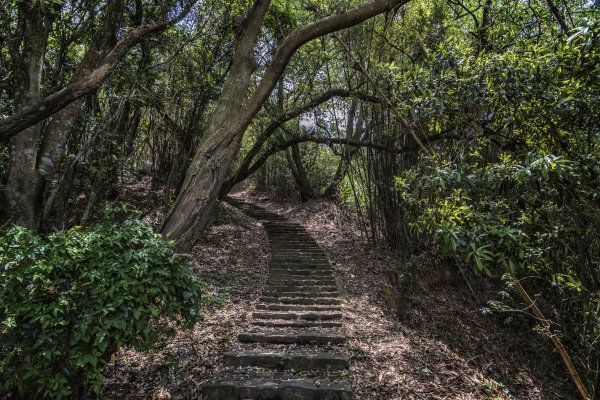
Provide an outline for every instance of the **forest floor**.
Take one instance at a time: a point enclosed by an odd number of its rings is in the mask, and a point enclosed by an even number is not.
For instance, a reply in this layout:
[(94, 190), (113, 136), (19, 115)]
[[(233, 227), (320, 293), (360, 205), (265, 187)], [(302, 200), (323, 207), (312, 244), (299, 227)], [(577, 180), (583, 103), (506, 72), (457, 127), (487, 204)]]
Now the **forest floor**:
[[(465, 277), (446, 266), (424, 266), (415, 261), (419, 272), (410, 288), (400, 295), (390, 288), (390, 277), (398, 266), (397, 257), (392, 252), (364, 244), (351, 213), (342, 211), (327, 201), (315, 201), (304, 204), (296, 202), (282, 202), (246, 195), (245, 199), (304, 225), (326, 252), (343, 285), (345, 328), (352, 357), (351, 365), (355, 399), (576, 399), (576, 393), (559, 358), (553, 351), (549, 340), (515, 323), (519, 319), (482, 311), (489, 300), (495, 298), (502, 287), (466, 271)], [(182, 332), (151, 351), (143, 353), (124, 348), (105, 372), (106, 383), (101, 397), (107, 399), (202, 399), (201, 390), (221, 356), (234, 342), (238, 333), (249, 327), (250, 315), (266, 280), (269, 257), (269, 247), (267, 237), (261, 225), (227, 204), (221, 204), (217, 210), (214, 223), (204, 240), (193, 251), (192, 266), (205, 282), (205, 308), (202, 321), (190, 332)], [(159, 217), (155, 211), (145, 216), (151, 222)], [(136, 203), (136, 190), (131, 190), (132, 203)]]

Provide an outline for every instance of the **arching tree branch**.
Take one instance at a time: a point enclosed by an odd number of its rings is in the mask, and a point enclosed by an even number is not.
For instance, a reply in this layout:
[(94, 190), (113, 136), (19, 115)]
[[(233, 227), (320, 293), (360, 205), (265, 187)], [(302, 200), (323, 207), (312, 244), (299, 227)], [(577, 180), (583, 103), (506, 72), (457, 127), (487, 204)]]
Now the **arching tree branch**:
[(274, 145), (268, 150), (263, 153), (252, 165), (242, 169), (240, 168), (236, 174), (225, 183), (219, 197), (223, 198), (235, 184), (243, 181), (259, 169), (270, 157), (278, 152), (283, 151), (292, 146), (301, 143), (308, 142), (331, 145), (338, 144), (345, 145), (349, 145), (357, 147), (368, 147), (395, 154), (399, 154), (404, 152), (417, 150), (413, 148), (396, 148), (377, 143), (365, 141), (355, 140), (344, 138), (322, 138), (310, 136), (298, 136), (290, 139), (284, 142)]
[[(221, 199), (227, 194), (235, 184), (242, 182), (259, 169), (271, 156), (296, 144), (307, 142), (322, 144), (332, 146), (336, 144), (358, 147), (366, 147), (375, 149), (393, 154), (399, 154), (417, 151), (419, 148), (413, 144), (411, 144), (399, 148), (384, 144), (356, 139), (342, 138), (324, 138), (309, 136), (298, 136), (274, 145), (266, 151), (250, 166), (253, 156), (248, 165), (240, 167), (234, 176), (233, 176), (224, 184), (219, 196)], [(424, 140), (428, 143), (432, 143), (441, 140), (461, 140), (460, 136), (452, 134), (452, 128), (444, 132), (427, 136)]]
[[(381, 99), (364, 93), (352, 91), (342, 88), (333, 88), (319, 95), (309, 102), (299, 107), (280, 116), (270, 123), (265, 130), (260, 133), (253, 146), (248, 152), (242, 161), (238, 171), (244, 171), (249, 168), (253, 160), (260, 152), (264, 144), (275, 131), (281, 127), (284, 123), (300, 116), (304, 113), (315, 108), (324, 103), (336, 97), (345, 98), (350, 97), (373, 103), (382, 103)], [(227, 193), (235, 183), (240, 182), (234, 178), (229, 179), (223, 186), (221, 192)]]
[(4, 141), (17, 134), (23, 130), (47, 118), (76, 100), (98, 89), (132, 47), (148, 37), (165, 29), (182, 20), (189, 12), (197, 1), (193, 0), (188, 2), (179, 14), (171, 20), (158, 24), (138, 26), (122, 38), (96, 68), (86, 77), (65, 87), (61, 90), (45, 98), (38, 103), (22, 110), (5, 119), (0, 122), (0, 142)]

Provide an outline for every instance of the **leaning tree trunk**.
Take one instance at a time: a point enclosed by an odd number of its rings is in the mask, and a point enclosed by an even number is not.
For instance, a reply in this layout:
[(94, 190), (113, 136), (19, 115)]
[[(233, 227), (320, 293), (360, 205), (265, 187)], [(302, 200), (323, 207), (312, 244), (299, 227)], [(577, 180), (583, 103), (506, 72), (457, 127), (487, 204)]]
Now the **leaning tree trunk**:
[(239, 149), (244, 132), (269, 96), (295, 51), (307, 42), (332, 32), (354, 26), (368, 19), (406, 3), (409, 0), (374, 0), (355, 9), (325, 17), (315, 22), (303, 26), (290, 33), (278, 48), (257, 87), (244, 104), (253, 67), (252, 51), (269, 4), (269, 0), (256, 0), (241, 30), (239, 43), (237, 43), (231, 68), (215, 110), (204, 133), (204, 138), (187, 170), (183, 185), (173, 207), (164, 222), (161, 231), (166, 237), (177, 241), (179, 250), (187, 251), (196, 243), (210, 220), (221, 189), (226, 179), (231, 164)]
[(269, 0), (256, 0), (252, 8), (238, 29), (239, 34), (236, 40), (233, 62), (222, 92), (204, 133), (204, 138), (196, 152), (188, 169), (174, 206), (163, 224), (161, 231), (166, 237), (179, 240), (179, 247), (183, 250), (189, 250), (198, 239), (203, 227), (207, 225), (211, 217), (212, 208), (216, 202), (219, 191), (225, 179), (230, 165), (239, 150), (242, 136), (239, 132), (245, 130), (244, 121), (239, 115), (250, 83), (250, 78), (256, 66), (253, 56), (253, 50), (269, 5)]

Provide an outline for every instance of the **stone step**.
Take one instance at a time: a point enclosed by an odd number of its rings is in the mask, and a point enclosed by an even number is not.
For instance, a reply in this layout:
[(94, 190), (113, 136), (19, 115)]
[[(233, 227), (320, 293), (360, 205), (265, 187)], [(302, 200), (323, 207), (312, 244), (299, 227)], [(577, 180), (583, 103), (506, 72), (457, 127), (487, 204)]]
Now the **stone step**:
[(324, 277), (333, 278), (332, 270), (307, 269), (280, 268), (271, 268), (269, 272), (271, 277), (276, 276), (303, 276), (309, 278), (317, 278)]
[(324, 277), (320, 277), (320, 279), (308, 279), (302, 276), (273, 276), (268, 278), (267, 284), (271, 286), (290, 286), (294, 285), (303, 286), (329, 285), (333, 286), (337, 284), (333, 278)]
[(315, 321), (338, 320), (342, 319), (342, 312), (321, 312), (317, 311), (307, 312), (298, 311), (294, 312), (261, 311), (256, 312), (253, 312), (252, 316), (254, 319), (271, 320), (298, 320)]
[(256, 326), (279, 328), (341, 328), (343, 324), (341, 321), (302, 321), (280, 320), (252, 320), (251, 323)]
[[(324, 282), (320, 279), (311, 279), (311, 281), (316, 281), (316, 283), (300, 283), (294, 282), (290, 283), (282, 282), (276, 282), (270, 283), (266, 286), (267, 288), (282, 289), (292, 289), (300, 291), (310, 291), (329, 290), (333, 290), (338, 288), (334, 283), (328, 282)], [(298, 276), (291, 277), (287, 276), (284, 280), (298, 280)], [(325, 278), (322, 280), (332, 280), (329, 278)], [(305, 281), (307, 279), (301, 279)], [(276, 280), (281, 280), (283, 279), (278, 279)]]
[(327, 291), (328, 292), (333, 291), (337, 293), (337, 288), (335, 285), (327, 284), (302, 285), (300, 284), (282, 284), (280, 285), (270, 285), (266, 286), (266, 289), (283, 292), (288, 291), (294, 292), (313, 293), (319, 293), (323, 291)]
[(267, 282), (270, 287), (289, 287), (293, 286), (300, 287), (318, 286), (319, 287), (329, 286), (337, 288), (335, 280), (332, 275), (327, 276), (311, 275), (280, 273), (273, 274), (270, 274)]
[(340, 306), (322, 305), (304, 305), (282, 304), (257, 304), (256, 307), (257, 310), (280, 311), (321, 311), (340, 312), (341, 310)]
[(277, 270), (287, 270), (290, 272), (296, 272), (300, 271), (311, 272), (320, 272), (325, 271), (330, 273), (334, 271), (333, 270), (328, 262), (305, 260), (300, 259), (296, 261), (287, 261), (271, 260), (270, 271)]
[(319, 250), (319, 247), (315, 246), (295, 245), (286, 245), (288, 244), (281, 246), (274, 246), (272, 245), (270, 249), (272, 254), (276, 255), (280, 254), (280, 250), (284, 250), (289, 248), (289, 246), (295, 246), (297, 249), (297, 251), (301, 251), (305, 253), (306, 254)]
[(328, 260), (325, 253), (318, 251), (309, 250), (305, 251), (300, 250), (290, 251), (273, 250), (271, 253), (271, 259), (277, 259), (286, 258), (294, 260), (297, 259), (313, 259), (319, 261), (323, 261), (327, 262)]
[(308, 262), (291, 264), (283, 263), (273, 263), (272, 261), (270, 269), (271, 271), (276, 270), (285, 270), (283, 269), (294, 271), (326, 271), (333, 272), (333, 268), (329, 264), (321, 263), (320, 264), (316, 263), (312, 263)]
[(305, 305), (338, 305), (342, 303), (341, 299), (337, 297), (320, 297), (304, 298), (288, 297), (284, 297), (262, 296), (259, 301), (266, 304), (282, 304)]
[(263, 377), (240, 379), (229, 377), (214, 380), (205, 385), (204, 394), (206, 400), (288, 400), (350, 400), (352, 396), (352, 388), (350, 383), (346, 382), (339, 383), (327, 380), (293, 379), (267, 379)]
[(265, 228), (271, 230), (277, 231), (286, 230), (300, 230), (304, 231), (304, 227), (303, 226), (290, 221), (283, 221), (285, 222), (274, 223), (270, 223), (266, 224)]
[(318, 245), (314, 244), (308, 244), (304, 242), (299, 243), (271, 243), (271, 249), (274, 253), (275, 252), (285, 249), (289, 249), (290, 247), (294, 248), (298, 250), (311, 251), (316, 251), (320, 250), (320, 246), (319, 248)]
[(281, 256), (277, 255), (271, 257), (270, 262), (272, 264), (282, 264), (295, 266), (296, 265), (309, 264), (307, 265), (332, 266), (327, 258), (323, 256), (316, 257), (304, 255), (286, 256)]
[(285, 248), (282, 248), (278, 249), (274, 249), (273, 254), (276, 255), (289, 255), (294, 256), (299, 254), (308, 255), (315, 255), (324, 256), (327, 254), (321, 249), (303, 249)]
[(276, 233), (267, 231), (269, 238), (269, 242), (273, 243), (277, 242), (282, 243), (288, 243), (291, 241), (299, 242), (303, 242), (309, 244), (315, 244), (317, 243), (313, 237), (309, 234), (305, 232)]
[(265, 229), (269, 235), (278, 236), (286, 236), (303, 235), (310, 236), (304, 228), (300, 227), (280, 226), (283, 224), (279, 223), (273, 224), (269, 223), (265, 225)]
[(329, 267), (329, 260), (322, 258), (322, 259), (306, 257), (299, 256), (297, 257), (271, 257), (271, 265), (313, 265), (325, 267)]
[(294, 257), (292, 258), (302, 257), (317, 258), (323, 260), (327, 260), (327, 255), (323, 251), (309, 250), (305, 251), (299, 250), (281, 249), (283, 250), (276, 250), (271, 253), (271, 259), (275, 258), (284, 257)]
[(243, 351), (234, 351), (223, 354), (223, 365), (230, 367), (257, 367), (284, 370), (308, 370), (325, 369), (333, 371), (339, 371), (348, 369), (349, 360), (347, 356), (341, 354), (329, 352), (317, 352), (313, 353), (301, 352), (265, 352)]
[(270, 237), (280, 239), (280, 238), (284, 239), (289, 238), (295, 238), (299, 237), (308, 239), (313, 240), (313, 238), (311, 234), (310, 234), (305, 230), (304, 229), (300, 230), (295, 230), (284, 232), (279, 231), (272, 229), (267, 228), (268, 233)]
[[(268, 236), (270, 244), (281, 244), (298, 243), (303, 244), (318, 245), (314, 238), (308, 234), (302, 233), (297, 233), (291, 234), (293, 233), (283, 235), (279, 235), (268, 232)], [(293, 247), (289, 247), (290, 249), (294, 249)]]
[(309, 245), (317, 247), (318, 246), (315, 240), (309, 237), (294, 236), (278, 237), (274, 237), (273, 235), (269, 235), (269, 243), (272, 245), (278, 245), (287, 246), (287, 249), (293, 250), (296, 248), (291, 245), (297, 244)]
[(299, 264), (293, 265), (288, 265), (275, 264), (270, 266), (270, 272), (305, 272), (309, 273), (316, 272), (321, 273), (326, 272), (330, 274), (334, 272), (333, 269), (328, 266), (322, 265)]
[[(308, 236), (304, 237), (305, 236), (293, 236), (289, 235), (284, 237), (277, 237), (269, 234), (269, 241), (271, 245), (277, 244), (281, 245), (300, 244), (306, 245), (317, 246), (317, 244), (315, 240)], [(295, 249), (291, 246), (287, 246), (288, 249)]]
[(275, 332), (247, 332), (238, 335), (238, 341), (242, 343), (282, 344), (311, 345), (340, 345), (345, 343), (346, 339), (344, 335), (324, 332), (287, 332), (283, 333)]
[(295, 262), (299, 260), (304, 260), (316, 262), (323, 262), (328, 263), (329, 261), (325, 254), (313, 252), (313, 250), (309, 250), (305, 252), (298, 251), (293, 253), (285, 252), (286, 253), (272, 249), (271, 260)]
[(263, 292), (263, 296), (279, 296), (284, 297), (307, 298), (311, 298), (319, 296), (334, 297), (338, 295), (338, 291), (325, 291), (314, 293), (316, 292), (284, 292), (273, 290), (267, 288)]
[[(316, 284), (326, 283), (324, 282), (330, 281), (332, 285), (335, 285), (335, 280), (332, 273), (328, 276), (321, 276), (317, 275), (313, 276), (309, 276), (296, 274), (291, 275), (287, 274), (278, 273), (278, 271), (275, 271), (275, 274), (269, 273), (269, 280), (293, 280), (316, 281), (320, 281)], [(290, 268), (278, 268), (281, 269), (292, 269)], [(305, 283), (308, 285), (311, 283)]]
[(297, 235), (275, 236), (269, 233), (268, 232), (269, 243), (274, 246), (275, 244), (287, 246), (288, 249), (295, 249), (289, 244), (298, 244), (315, 246), (316, 248), (317, 244), (316, 241), (310, 236)]
[(286, 270), (289, 272), (307, 271), (305, 272), (314, 271), (322, 271), (330, 273), (333, 273), (333, 269), (327, 264), (305, 263), (288, 264), (286, 263), (278, 263), (276, 264), (271, 264), (270, 271), (276, 271)]
[(305, 285), (283, 285), (281, 286), (267, 286), (267, 289), (274, 291), (281, 292), (296, 292), (311, 293), (330, 292), (332, 291), (337, 292), (337, 287), (330, 285), (313, 285), (309, 286)]

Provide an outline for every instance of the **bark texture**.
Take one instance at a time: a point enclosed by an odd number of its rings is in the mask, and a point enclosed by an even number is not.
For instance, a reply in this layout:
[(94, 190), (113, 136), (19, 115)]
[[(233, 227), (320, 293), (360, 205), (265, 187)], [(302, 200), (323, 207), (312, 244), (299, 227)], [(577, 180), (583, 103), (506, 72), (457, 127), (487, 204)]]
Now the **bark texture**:
[(308, 202), (313, 196), (312, 190), (303, 164), (299, 146), (298, 144), (292, 144), (289, 149), (286, 149), (286, 157), (293, 176), (299, 191), (301, 202)]
[[(50, 16), (46, 11), (44, 5), (37, 2), (30, 4), (26, 2), (19, 2), (18, 15), (18, 27), (16, 45), (11, 54), (15, 86), (14, 91), (14, 104), (16, 112), (26, 109), (29, 105), (38, 102), (41, 96), (41, 83), (46, 46), (51, 23)], [(41, 131), (41, 124), (35, 124), (22, 131), (10, 140), (10, 148), (9, 169), (3, 195), (4, 201), (14, 223), (33, 229), (37, 229), (39, 225), (41, 216), (41, 200), (42, 182), (36, 171), (37, 152)]]

